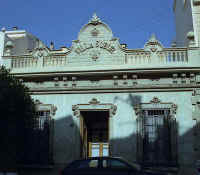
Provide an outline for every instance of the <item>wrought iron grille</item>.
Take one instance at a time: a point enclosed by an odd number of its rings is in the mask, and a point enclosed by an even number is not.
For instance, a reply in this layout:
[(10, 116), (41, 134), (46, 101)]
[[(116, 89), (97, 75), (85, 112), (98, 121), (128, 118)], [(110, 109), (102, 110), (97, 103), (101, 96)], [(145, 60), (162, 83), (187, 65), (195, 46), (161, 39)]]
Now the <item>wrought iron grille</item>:
[(37, 111), (36, 114), (34, 124), (34, 129), (38, 129), (43, 130), (47, 128), (45, 127), (48, 127), (51, 121), (50, 112), (51, 111)]
[(173, 165), (177, 164), (177, 126), (175, 118), (170, 115), (170, 110), (168, 109), (145, 109), (143, 110), (142, 110), (140, 115), (137, 119), (137, 157), (138, 161), (144, 164), (151, 165)]
[(53, 139), (54, 121), (50, 115), (50, 111), (38, 111), (35, 116), (33, 127), (29, 133), (28, 132), (27, 144), (23, 161), (22, 163), (24, 164), (41, 166), (44, 165), (48, 165), (53, 164)]

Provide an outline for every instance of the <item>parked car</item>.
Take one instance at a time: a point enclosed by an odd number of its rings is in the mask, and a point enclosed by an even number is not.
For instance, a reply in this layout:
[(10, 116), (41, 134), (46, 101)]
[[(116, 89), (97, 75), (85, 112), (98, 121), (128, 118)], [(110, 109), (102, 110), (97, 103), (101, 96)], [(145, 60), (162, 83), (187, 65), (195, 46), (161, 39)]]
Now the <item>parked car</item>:
[(135, 163), (131, 163), (121, 158), (107, 157), (91, 157), (93, 158), (89, 158), (80, 160), (76, 160), (71, 163), (64, 168), (61, 172), (61, 175), (151, 175), (149, 174), (154, 175), (153, 173), (148, 173), (142, 172), (140, 165)]

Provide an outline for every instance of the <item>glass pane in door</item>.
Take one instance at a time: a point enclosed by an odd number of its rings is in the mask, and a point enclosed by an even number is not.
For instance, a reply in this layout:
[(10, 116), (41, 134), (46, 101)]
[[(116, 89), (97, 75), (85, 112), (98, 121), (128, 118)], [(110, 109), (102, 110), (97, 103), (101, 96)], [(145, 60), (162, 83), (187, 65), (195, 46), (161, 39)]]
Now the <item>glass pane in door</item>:
[(105, 143), (104, 145), (103, 143), (102, 156), (109, 156), (109, 148), (107, 143)]
[(92, 143), (91, 148), (91, 157), (96, 157), (100, 156), (100, 145), (97, 143)]

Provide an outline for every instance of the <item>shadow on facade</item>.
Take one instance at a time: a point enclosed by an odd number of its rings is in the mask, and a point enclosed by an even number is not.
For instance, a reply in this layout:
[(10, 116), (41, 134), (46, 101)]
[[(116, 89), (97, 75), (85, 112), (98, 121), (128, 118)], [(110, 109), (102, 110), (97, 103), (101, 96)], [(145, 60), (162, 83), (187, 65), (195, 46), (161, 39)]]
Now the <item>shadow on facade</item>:
[(180, 175), (196, 174), (200, 173), (197, 171), (197, 167), (195, 166), (196, 160), (200, 160), (200, 156), (199, 143), (199, 134), (200, 122), (196, 122), (196, 123), (192, 128), (187, 131), (182, 135), (178, 137), (178, 143), (179, 147), (178, 147), (180, 167), (179, 172)]
[(61, 119), (55, 120), (54, 130), (54, 160), (55, 162), (59, 162), (61, 159), (62, 161), (61, 162), (65, 162), (67, 163), (75, 159), (81, 158), (80, 157), (80, 131), (77, 124), (75, 120), (77, 118), (74, 116), (70, 115), (68, 116), (62, 117)]
[[(138, 161), (148, 167), (159, 167), (158, 160), (162, 160), (160, 165), (165, 168), (160, 170), (168, 171), (172, 171), (167, 167), (180, 166), (179, 170), (179, 174), (182, 175), (194, 174), (197, 173), (194, 164), (196, 159), (200, 159), (200, 154), (197, 147), (195, 152), (193, 151), (194, 135), (200, 125), (200, 123), (197, 124), (183, 135), (182, 136), (178, 135), (179, 131), (179, 124), (175, 121), (172, 126), (167, 123), (167, 129), (162, 129), (162, 126), (157, 125), (157, 133), (160, 133), (157, 138), (150, 141), (152, 142), (147, 141), (147, 137), (139, 127), (135, 122), (135, 132), (131, 133), (129, 136), (121, 138), (115, 138), (110, 140), (110, 148), (112, 156), (123, 157), (130, 161)], [(49, 174), (59, 173), (58, 172), (60, 168), (65, 166), (65, 164), (71, 162), (72, 160), (79, 159), (81, 154), (80, 151), (81, 144), (80, 137), (80, 130), (77, 123), (78, 119), (74, 116), (70, 115), (61, 118), (54, 121), (54, 128), (53, 132), (54, 136), (54, 140), (51, 142), (53, 146), (52, 148), (52, 152), (47, 154), (45, 151), (45, 147), (41, 147), (37, 152), (38, 157), (32, 154), (35, 160), (39, 160), (41, 159), (48, 160), (45, 158), (53, 155), (53, 159), (56, 163), (54, 168), (48, 171)], [(115, 103), (121, 102), (129, 105), (133, 108), (142, 102), (141, 96), (135, 96), (130, 94), (126, 99), (119, 97), (115, 97), (114, 102)], [(34, 146), (40, 145), (39, 141), (35, 140), (34, 144), (32, 142), (32, 149)], [(35, 171), (39, 174), (38, 170), (34, 170), (33, 171), (33, 175)], [(40, 165), (45, 162), (41, 161), (43, 162), (38, 162)], [(47, 142), (45, 139), (41, 142)], [(59, 167), (56, 167), (56, 164), (59, 164)], [(45, 173), (42, 170), (40, 174)], [(170, 144), (170, 147), (166, 146)], [(171, 172), (175, 172), (175, 170)]]
[(127, 98), (126, 99), (120, 98), (122, 97), (116, 96), (114, 99), (114, 103), (116, 103), (118, 101), (125, 103), (129, 105), (134, 108), (135, 106), (141, 104), (142, 100), (142, 97), (138, 95), (135, 95), (129, 94)]

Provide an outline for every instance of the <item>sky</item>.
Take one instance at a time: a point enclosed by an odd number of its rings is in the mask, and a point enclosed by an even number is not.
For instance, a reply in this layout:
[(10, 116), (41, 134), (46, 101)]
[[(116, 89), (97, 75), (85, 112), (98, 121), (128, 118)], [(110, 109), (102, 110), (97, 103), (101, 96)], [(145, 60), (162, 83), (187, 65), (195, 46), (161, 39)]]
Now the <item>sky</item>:
[(164, 47), (169, 47), (175, 38), (175, 24), (173, 10), (172, 11), (173, 0), (6, 0), (1, 1), (0, 16), (0, 28), (4, 27), (9, 31), (16, 25), (19, 29), (23, 29), (36, 36), (48, 46), (53, 40), (56, 50), (63, 46), (70, 47), (72, 43), (72, 41), (77, 39), (80, 30), (90, 19), (95, 12), (98, 17), (110, 27), (113, 33), (114, 37), (119, 38), (120, 43), (126, 43), (129, 49), (143, 48), (145, 44), (153, 33), (156, 35), (158, 40), (162, 43)]

